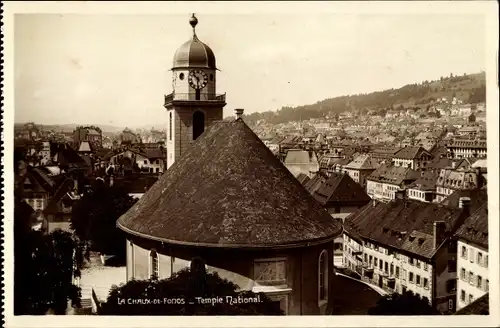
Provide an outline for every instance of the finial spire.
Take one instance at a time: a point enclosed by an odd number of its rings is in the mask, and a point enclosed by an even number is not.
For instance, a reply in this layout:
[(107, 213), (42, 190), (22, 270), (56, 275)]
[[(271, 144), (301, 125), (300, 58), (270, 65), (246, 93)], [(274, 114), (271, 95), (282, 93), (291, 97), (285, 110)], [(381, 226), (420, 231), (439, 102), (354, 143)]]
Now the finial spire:
[(193, 13), (191, 18), (190, 18), (189, 22), (193, 29), (193, 38), (194, 38), (198, 37), (196, 35), (195, 28), (198, 23), (198, 19), (196, 18), (195, 13)]

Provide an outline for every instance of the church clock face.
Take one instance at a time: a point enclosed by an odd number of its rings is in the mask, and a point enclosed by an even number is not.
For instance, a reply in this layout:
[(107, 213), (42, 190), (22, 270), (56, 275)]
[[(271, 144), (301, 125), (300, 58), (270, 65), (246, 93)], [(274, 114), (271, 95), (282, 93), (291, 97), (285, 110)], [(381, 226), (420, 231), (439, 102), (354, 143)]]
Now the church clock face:
[(198, 90), (202, 89), (207, 85), (208, 81), (208, 75), (202, 70), (191, 70), (189, 74), (188, 79), (189, 85), (193, 88)]

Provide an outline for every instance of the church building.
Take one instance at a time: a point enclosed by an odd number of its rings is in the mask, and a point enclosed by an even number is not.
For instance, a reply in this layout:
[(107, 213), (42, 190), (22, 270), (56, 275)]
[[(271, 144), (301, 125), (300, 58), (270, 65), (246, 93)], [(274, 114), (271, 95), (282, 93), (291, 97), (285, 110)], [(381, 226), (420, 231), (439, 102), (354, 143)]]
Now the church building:
[(332, 313), (333, 259), (333, 241), (341, 232), (341, 227), (293, 176), (244, 122), (241, 117), (242, 110), (236, 110), (237, 118), (232, 121), (223, 121), (222, 110), (225, 104), (225, 96), (216, 94), (215, 74), (216, 70), (214, 52), (199, 40), (194, 30), (198, 21), (194, 16), (189, 20), (194, 32), (192, 39), (180, 47), (175, 54), (172, 72), (174, 76), (173, 93), (165, 97), (168, 120), (168, 152), (169, 168), (132, 208), (119, 219), (117, 224), (127, 235), (127, 279), (169, 278), (173, 273), (189, 266), (193, 257), (202, 257), (209, 272), (214, 272), (238, 285), (240, 289), (266, 293), (287, 315), (315, 315)]

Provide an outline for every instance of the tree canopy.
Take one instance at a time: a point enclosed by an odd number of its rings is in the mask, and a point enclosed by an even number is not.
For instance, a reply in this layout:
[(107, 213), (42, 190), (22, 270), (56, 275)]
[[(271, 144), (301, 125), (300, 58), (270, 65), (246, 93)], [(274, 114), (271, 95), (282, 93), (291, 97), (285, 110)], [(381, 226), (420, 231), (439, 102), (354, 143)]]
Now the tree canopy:
[(428, 298), (421, 298), (417, 296), (410, 291), (407, 291), (402, 294), (395, 293), (387, 295), (379, 299), (375, 307), (369, 309), (368, 314), (373, 315), (436, 315), (440, 313), (430, 305)]
[(120, 188), (113, 186), (109, 186), (98, 180), (89, 192), (85, 193), (83, 197), (74, 204), (72, 213), (71, 225), (77, 235), (80, 239), (89, 243), (92, 250), (105, 254), (116, 255), (122, 258), (125, 258), (125, 236), (123, 232), (115, 226), (117, 219), (129, 209), (136, 201)]
[(220, 278), (217, 273), (207, 273), (204, 267), (185, 269), (173, 274), (171, 278), (160, 280), (132, 280), (120, 286), (113, 286), (107, 300), (100, 309), (99, 314), (106, 315), (278, 315), (283, 314), (277, 302), (273, 302), (263, 293), (256, 294), (250, 291), (237, 291), (237, 285), (225, 279)]
[(40, 231), (30, 231), (22, 240), (22, 247), (18, 241), (15, 250), (15, 279), (14, 283), (15, 297), (15, 314), (30, 315), (37, 315), (46, 314), (50, 309), (56, 314), (65, 314), (70, 300), (73, 306), (80, 306), (80, 289), (73, 282), (73, 278), (80, 277), (80, 271), (84, 258), (84, 253), (83, 249), (76, 239), (68, 231), (56, 230), (49, 234), (45, 234)]

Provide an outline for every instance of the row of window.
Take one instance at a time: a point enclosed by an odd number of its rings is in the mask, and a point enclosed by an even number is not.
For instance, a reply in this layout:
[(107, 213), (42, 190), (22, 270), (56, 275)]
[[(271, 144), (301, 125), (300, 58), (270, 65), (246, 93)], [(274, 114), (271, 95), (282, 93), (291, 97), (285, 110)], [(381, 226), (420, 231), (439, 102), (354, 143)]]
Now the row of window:
[(476, 252), (475, 257), (474, 254), (474, 249), (470, 247), (468, 251), (466, 246), (462, 246), (461, 251), (461, 257), (466, 260), (468, 260), (472, 263), (476, 263), (481, 266), (488, 268), (488, 255), (483, 255), (483, 253), (479, 251)]
[[(285, 260), (271, 260), (267, 261), (255, 261), (256, 266), (255, 271), (260, 271), (255, 273), (257, 281), (274, 282), (278, 282), (282, 283), (286, 281), (286, 269)], [(326, 301), (328, 297), (328, 254), (326, 250), (323, 250), (319, 256), (318, 267), (318, 289), (319, 301)], [(151, 279), (159, 279), (159, 259), (158, 254), (155, 250), (151, 250), (149, 255), (150, 261), (149, 265), (150, 269), (149, 274)], [(271, 270), (269, 270), (269, 266), (274, 266), (276, 266)], [(258, 265), (260, 265), (261, 270), (258, 270)], [(131, 247), (134, 247), (131, 242)]]
[(464, 268), (462, 268), (460, 274), (460, 279), (465, 282), (468, 282), (469, 284), (487, 292), (489, 291), (489, 280), (487, 279), (482, 279), (484, 278), (479, 275), (475, 275), (472, 271), (467, 272)]
[[(474, 296), (471, 294), (468, 295), (468, 298), (466, 296), (466, 292), (463, 290), (461, 290), (460, 297), (461, 301), (465, 303), (469, 304), (473, 302), (474, 302)], [(467, 298), (468, 299), (468, 303), (467, 300)]]
[[(410, 271), (409, 273), (408, 271), (408, 281), (411, 283), (415, 284), (420, 287), (422, 287), (425, 289), (429, 289), (429, 282), (428, 278), (422, 278), (421, 276)], [(402, 278), (405, 282), (406, 278), (406, 270), (403, 269), (403, 278)]]

